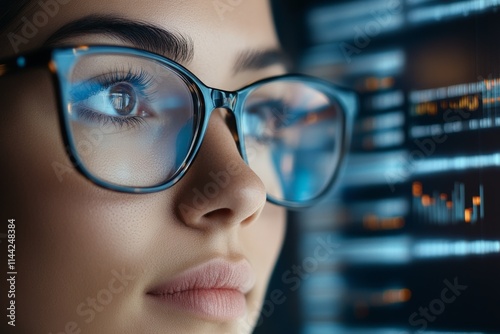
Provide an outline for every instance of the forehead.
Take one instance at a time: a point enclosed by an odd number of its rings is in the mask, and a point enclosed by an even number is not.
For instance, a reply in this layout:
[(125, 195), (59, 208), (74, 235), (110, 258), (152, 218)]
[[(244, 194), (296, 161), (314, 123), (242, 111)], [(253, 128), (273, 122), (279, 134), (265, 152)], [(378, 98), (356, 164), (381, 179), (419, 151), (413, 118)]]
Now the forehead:
[[(278, 44), (273, 25), (269, 3), (265, 0), (147, 0), (139, 1), (119, 0), (56, 0), (44, 2), (32, 1), (26, 11), (18, 18), (14, 20), (12, 28), (9, 32), (2, 32), (3, 35), (13, 32), (24, 41), (18, 44), (19, 53), (40, 47), (48, 37), (61, 27), (71, 22), (90, 15), (111, 15), (152, 24), (173, 32), (178, 32), (190, 39), (193, 44), (194, 56), (189, 66), (201, 77), (209, 81), (216, 71), (220, 76), (221, 69), (232, 63), (239, 52), (246, 49), (254, 49), (259, 50), (276, 48)], [(14, 53), (7, 36), (2, 36), (1, 45), (3, 50)], [(94, 40), (88, 38), (74, 42), (92, 43)], [(25, 26), (31, 24), (36, 32), (31, 31)], [(96, 42), (106, 42), (94, 37)]]

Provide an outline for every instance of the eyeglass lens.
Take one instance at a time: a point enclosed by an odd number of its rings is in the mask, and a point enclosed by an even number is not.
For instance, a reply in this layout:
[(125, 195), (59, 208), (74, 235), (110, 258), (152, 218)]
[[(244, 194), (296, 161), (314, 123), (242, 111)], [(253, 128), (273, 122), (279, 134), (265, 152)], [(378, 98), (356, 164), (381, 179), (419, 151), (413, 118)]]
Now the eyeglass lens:
[(340, 148), (343, 128), (342, 115), (339, 105), (324, 93), (310, 85), (296, 81), (267, 83), (252, 92), (248, 97), (244, 106), (243, 123), (244, 138), (249, 166), (256, 172), (266, 185), (268, 194), (276, 199), (296, 202), (307, 201), (316, 197), (327, 188), (332, 178), (340, 156)]
[(67, 94), (71, 135), (78, 154), (86, 167), (95, 177), (116, 185), (134, 187), (151, 187), (164, 183), (174, 176), (186, 158), (195, 133), (195, 110), (193, 98), (185, 82), (177, 73), (153, 60), (129, 55), (99, 55), (80, 56), (69, 75)]

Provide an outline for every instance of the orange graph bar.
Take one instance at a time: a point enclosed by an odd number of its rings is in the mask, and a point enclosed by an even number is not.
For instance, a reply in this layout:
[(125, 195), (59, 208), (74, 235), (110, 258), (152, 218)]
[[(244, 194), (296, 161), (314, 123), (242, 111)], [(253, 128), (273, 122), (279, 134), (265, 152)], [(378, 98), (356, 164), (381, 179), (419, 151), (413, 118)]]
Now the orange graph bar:
[(466, 223), (470, 223), (471, 222), (471, 218), (472, 210), (471, 208), (468, 208), (464, 210), (464, 220)]
[(466, 194), (465, 183), (455, 182), (453, 189), (450, 194), (436, 190), (429, 194), (424, 193), (422, 183), (418, 181), (412, 182), (413, 207), (420, 216), (422, 221), (434, 224), (466, 223), (475, 224), (480, 220), (484, 219), (484, 191), (482, 183), (479, 186), (479, 192), (469, 197)]

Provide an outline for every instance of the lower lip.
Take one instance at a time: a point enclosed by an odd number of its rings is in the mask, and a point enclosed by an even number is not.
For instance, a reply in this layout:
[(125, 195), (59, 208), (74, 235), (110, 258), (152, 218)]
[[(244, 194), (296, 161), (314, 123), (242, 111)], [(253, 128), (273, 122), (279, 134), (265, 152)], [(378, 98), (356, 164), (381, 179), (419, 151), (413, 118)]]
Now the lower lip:
[(246, 308), (246, 302), (245, 295), (238, 290), (228, 289), (197, 289), (178, 292), (173, 294), (159, 295), (149, 294), (158, 301), (198, 316), (212, 320), (224, 321), (235, 320), (245, 314)]

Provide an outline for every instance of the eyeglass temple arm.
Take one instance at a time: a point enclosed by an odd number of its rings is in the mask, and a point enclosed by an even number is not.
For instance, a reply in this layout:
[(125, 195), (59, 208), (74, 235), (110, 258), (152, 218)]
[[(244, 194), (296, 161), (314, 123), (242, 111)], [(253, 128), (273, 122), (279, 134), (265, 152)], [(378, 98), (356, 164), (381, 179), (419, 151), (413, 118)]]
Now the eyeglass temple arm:
[(0, 77), (26, 69), (37, 67), (42, 67), (47, 66), (51, 71), (55, 71), (55, 66), (52, 66), (52, 56), (53, 50), (49, 49), (43, 49), (34, 52), (12, 57), (4, 60), (0, 60)]

